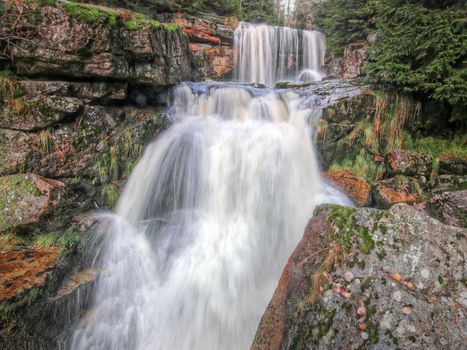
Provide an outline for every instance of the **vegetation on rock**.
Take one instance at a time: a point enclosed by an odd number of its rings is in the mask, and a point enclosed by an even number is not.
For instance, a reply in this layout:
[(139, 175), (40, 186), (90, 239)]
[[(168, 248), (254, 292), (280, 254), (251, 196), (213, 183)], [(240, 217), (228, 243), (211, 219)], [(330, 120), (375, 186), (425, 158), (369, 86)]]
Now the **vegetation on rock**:
[(329, 0), (320, 8), (319, 25), (327, 35), (328, 46), (337, 54), (342, 54), (345, 45), (358, 40), (364, 40), (369, 33), (376, 33), (376, 41), (370, 47), (369, 61), (365, 69), (370, 76), (380, 82), (390, 83), (407, 92), (420, 93), (439, 101), (452, 105), (452, 120), (466, 120), (465, 109), (467, 102), (467, 9), (462, 1), (457, 0), (438, 2), (434, 7), (431, 1), (399, 0), (385, 0), (381, 1), (365, 0)]

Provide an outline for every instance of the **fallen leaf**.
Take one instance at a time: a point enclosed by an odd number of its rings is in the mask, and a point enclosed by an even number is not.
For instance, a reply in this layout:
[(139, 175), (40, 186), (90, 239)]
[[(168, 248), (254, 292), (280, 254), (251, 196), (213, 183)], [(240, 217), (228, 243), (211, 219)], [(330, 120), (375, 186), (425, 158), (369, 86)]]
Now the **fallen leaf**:
[(397, 282), (399, 282), (403, 279), (402, 278), (398, 273), (392, 273), (391, 275), (391, 279), (392, 279)]
[(405, 315), (408, 315), (412, 313), (412, 309), (409, 307), (404, 307), (403, 306), (402, 311)]
[(360, 316), (365, 316), (366, 314), (366, 310), (364, 306), (360, 306), (357, 310), (357, 314)]

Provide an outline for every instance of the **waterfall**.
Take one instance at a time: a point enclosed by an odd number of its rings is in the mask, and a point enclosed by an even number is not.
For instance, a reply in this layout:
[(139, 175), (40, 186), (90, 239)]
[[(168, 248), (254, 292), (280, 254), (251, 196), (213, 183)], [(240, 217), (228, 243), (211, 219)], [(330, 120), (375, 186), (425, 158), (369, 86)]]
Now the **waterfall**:
[(235, 76), (238, 81), (248, 83), (261, 83), (272, 87), (277, 81), (286, 80), (317, 81), (322, 79), (323, 75), (321, 68), (324, 62), (325, 46), (325, 39), (323, 34), (317, 31), (303, 31), (286, 27), (275, 27), (264, 25), (257, 25), (241, 22), (235, 31), (234, 44), (236, 51), (236, 67)]
[(173, 125), (148, 146), (133, 172), (113, 214), (104, 214), (101, 218), (101, 230), (105, 239), (96, 265), (101, 269), (95, 293), (93, 309), (82, 318), (71, 339), (71, 349), (152, 350), (229, 350), (248, 349), (253, 339), (257, 325), (273, 293), (288, 257), (300, 239), (315, 206), (324, 202), (349, 204), (345, 197), (327, 185), (321, 178), (311, 139), (310, 120), (316, 116), (316, 102), (313, 96), (300, 95), (290, 91), (283, 92), (224, 83), (185, 83), (175, 88), (169, 112)]

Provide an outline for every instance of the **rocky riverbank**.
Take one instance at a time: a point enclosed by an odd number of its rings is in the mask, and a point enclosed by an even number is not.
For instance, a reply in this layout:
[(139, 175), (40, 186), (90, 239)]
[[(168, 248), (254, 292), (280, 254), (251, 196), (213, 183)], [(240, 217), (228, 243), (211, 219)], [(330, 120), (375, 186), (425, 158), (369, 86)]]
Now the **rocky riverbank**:
[[(237, 23), (234, 18), (199, 18), (183, 14), (158, 15), (158, 20), (127, 10), (62, 1), (40, 0), (27, 2), (6, 1), (1, 29), (11, 39), (1, 41), (0, 78), (0, 349), (53, 349), (66, 345), (70, 327), (90, 305), (90, 291), (99, 273), (90, 264), (100, 242), (93, 230), (95, 210), (113, 208), (128, 177), (146, 145), (171, 123), (162, 112), (167, 103), (169, 88), (183, 80), (228, 79), (234, 68), (233, 32)], [(310, 84), (281, 84), (277, 87), (316, 95), (322, 103), (321, 117), (311, 121), (316, 131), (315, 139), (325, 176), (354, 200), (359, 209), (319, 207), (283, 273), (282, 278), (257, 333), (253, 349), (314, 348), (442, 348), (461, 349), (466, 340), (465, 239), (467, 157), (466, 140), (450, 129), (443, 109), (360, 79), (334, 80)], [(345, 54), (347, 63), (329, 61), (337, 75), (353, 78), (362, 75), (365, 42), (348, 48)]]

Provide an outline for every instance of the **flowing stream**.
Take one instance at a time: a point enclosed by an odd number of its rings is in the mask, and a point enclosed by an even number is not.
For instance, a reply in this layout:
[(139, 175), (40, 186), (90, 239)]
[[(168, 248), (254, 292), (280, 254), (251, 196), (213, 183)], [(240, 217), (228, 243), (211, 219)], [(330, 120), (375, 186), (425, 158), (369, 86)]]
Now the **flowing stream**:
[(114, 213), (103, 214), (101, 227), (104, 239), (97, 263), (102, 269), (95, 291), (93, 309), (84, 316), (75, 330), (71, 342), (71, 349), (154, 350), (242, 350), (250, 347), (259, 321), (273, 293), (288, 257), (300, 239), (315, 206), (324, 202), (349, 204), (348, 200), (322, 180), (312, 142), (312, 123), (319, 115), (321, 101), (316, 95), (283, 90), (261, 89), (235, 83), (184, 83), (173, 89), (169, 114), (173, 125), (148, 146), (131, 176)]

